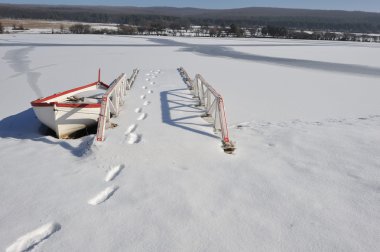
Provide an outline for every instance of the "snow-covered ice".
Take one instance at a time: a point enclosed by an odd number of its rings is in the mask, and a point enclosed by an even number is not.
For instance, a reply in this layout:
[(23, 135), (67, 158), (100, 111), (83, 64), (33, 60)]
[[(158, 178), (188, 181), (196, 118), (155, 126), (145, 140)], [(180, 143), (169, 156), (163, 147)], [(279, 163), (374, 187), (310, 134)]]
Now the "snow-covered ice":
[[(380, 77), (380, 44), (321, 41), (258, 39), (172, 38), (81, 35), (2, 34), (0, 38), (0, 83), (3, 93), (0, 103), (0, 250), (65, 251), (352, 251), (380, 251), (380, 245)], [(111, 119), (119, 126), (106, 131), (106, 142), (93, 145), (94, 135), (74, 140), (59, 140), (49, 135), (36, 118), (30, 106), (31, 100), (96, 81), (99, 66), (102, 70), (102, 80), (109, 83), (122, 72), (130, 74), (135, 67), (141, 69), (133, 88), (129, 91), (119, 117)], [(232, 156), (223, 153), (220, 140), (210, 125), (200, 117), (204, 112), (196, 103), (176, 69), (182, 65), (192, 77), (198, 72), (223, 95), (231, 139), (236, 142), (237, 150)]]

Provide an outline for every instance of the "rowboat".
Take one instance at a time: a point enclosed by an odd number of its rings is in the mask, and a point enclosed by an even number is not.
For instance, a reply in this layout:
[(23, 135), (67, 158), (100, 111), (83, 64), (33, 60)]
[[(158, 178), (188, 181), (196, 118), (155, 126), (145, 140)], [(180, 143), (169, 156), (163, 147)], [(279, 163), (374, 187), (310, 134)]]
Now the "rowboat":
[(85, 128), (93, 126), (97, 124), (100, 112), (102, 100), (102, 97), (107, 91), (110, 86), (100, 81), (100, 72), (99, 70), (98, 80), (95, 82), (58, 93), (32, 101), (31, 105), (38, 119), (45, 125), (54, 131), (58, 138), (69, 138), (74, 133)]

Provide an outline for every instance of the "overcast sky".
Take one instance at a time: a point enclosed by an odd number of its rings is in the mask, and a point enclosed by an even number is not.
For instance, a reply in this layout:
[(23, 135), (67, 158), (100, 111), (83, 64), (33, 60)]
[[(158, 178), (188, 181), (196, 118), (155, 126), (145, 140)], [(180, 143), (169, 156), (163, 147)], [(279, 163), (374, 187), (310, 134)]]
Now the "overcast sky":
[(57, 0), (10, 0), (6, 1), (0, 0), (0, 3), (17, 3), (40, 4), (71, 4), (94, 5), (115, 5), (138, 6), (163, 6), (186, 7), (211, 8), (228, 8), (251, 7), (259, 6), (272, 7), (300, 8), (317, 9), (353, 10), (369, 11), (374, 12), (380, 12), (380, 0), (302, 0), (108, 0), (110, 1), (102, 0), (71, 0), (67, 1)]

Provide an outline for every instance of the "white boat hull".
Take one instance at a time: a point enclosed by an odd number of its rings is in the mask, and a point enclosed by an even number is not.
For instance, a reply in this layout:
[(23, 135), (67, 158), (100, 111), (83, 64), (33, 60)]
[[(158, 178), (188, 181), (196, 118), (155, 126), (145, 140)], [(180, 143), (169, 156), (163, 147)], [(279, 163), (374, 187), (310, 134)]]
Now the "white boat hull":
[(38, 119), (45, 125), (54, 131), (55, 131), (58, 138), (68, 138), (72, 134), (82, 129), (96, 125), (99, 117), (100, 108), (70, 108), (62, 107), (64, 108), (53, 106), (55, 107), (33, 107), (35, 113)]
[[(38, 119), (45, 125), (54, 131), (55, 131), (58, 138), (67, 138), (74, 133), (85, 128), (93, 126), (97, 124), (100, 112), (102, 91), (103, 95), (109, 86), (99, 81), (90, 84), (46, 97), (33, 101), (31, 104)], [(86, 93), (87, 96), (81, 97), (77, 97)]]

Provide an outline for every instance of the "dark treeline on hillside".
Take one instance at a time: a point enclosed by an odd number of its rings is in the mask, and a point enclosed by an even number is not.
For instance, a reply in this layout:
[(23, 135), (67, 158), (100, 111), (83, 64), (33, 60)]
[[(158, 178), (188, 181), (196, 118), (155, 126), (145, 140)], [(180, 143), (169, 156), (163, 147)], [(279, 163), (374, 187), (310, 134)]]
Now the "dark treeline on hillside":
[[(101, 34), (134, 35), (147, 35), (170, 36), (181, 36), (204, 37), (243, 37), (247, 38), (252, 37), (268, 37), (290, 39), (327, 40), (344, 41), (376, 42), (380, 42), (380, 35), (358, 34), (349, 33), (320, 31), (308, 32), (297, 30), (289, 30), (284, 27), (271, 26), (271, 25), (253, 28), (241, 28), (235, 24), (224, 27), (192, 26), (185, 28), (177, 25), (173, 25), (169, 28), (154, 23), (148, 26), (138, 26), (119, 24), (116, 29), (110, 29), (106, 28), (96, 29), (87, 24), (81, 24), (77, 23), (69, 27), (69, 32), (75, 34)], [(60, 31), (54, 33), (68, 33), (63, 29)]]
[(380, 33), (380, 13), (336, 11), (310, 10), (270, 8), (248, 8), (225, 10), (212, 10), (189, 8), (149, 7), (144, 8), (134, 7), (81, 6), (64, 6), (30, 5), (0, 4), (0, 18), (35, 19), (58, 20), (68, 20), (82, 22), (109, 23), (126, 24), (140, 26), (147, 26), (153, 24), (166, 27), (176, 26), (187, 27), (191, 24), (213, 26), (226, 26), (232, 23), (240, 27), (267, 26), (272, 26), (285, 27), (289, 29), (334, 31), (349, 32), (372, 33)]

